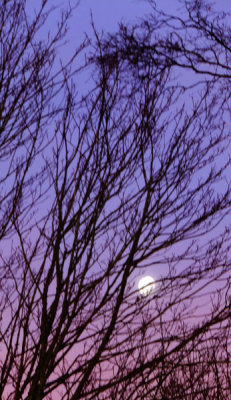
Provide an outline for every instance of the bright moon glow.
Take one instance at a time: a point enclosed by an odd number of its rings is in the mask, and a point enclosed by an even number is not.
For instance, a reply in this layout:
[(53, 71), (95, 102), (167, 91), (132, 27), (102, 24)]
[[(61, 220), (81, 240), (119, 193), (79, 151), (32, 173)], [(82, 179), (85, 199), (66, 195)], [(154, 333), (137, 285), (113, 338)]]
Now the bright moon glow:
[(139, 291), (141, 295), (145, 296), (149, 295), (153, 291), (155, 287), (155, 283), (154, 279), (150, 276), (145, 276), (139, 280), (138, 287)]

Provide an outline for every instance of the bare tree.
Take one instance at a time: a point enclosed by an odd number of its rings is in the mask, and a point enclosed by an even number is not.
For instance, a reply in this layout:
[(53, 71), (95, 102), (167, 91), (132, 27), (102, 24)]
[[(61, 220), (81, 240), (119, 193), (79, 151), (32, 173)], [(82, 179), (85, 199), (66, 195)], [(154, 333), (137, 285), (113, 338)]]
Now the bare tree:
[[(89, 399), (217, 399), (230, 397), (229, 366), (230, 297), (230, 236), (228, 216), (230, 212), (229, 97), (224, 81), (229, 79), (229, 56), (228, 37), (215, 18), (212, 22), (203, 15), (208, 9), (197, 2), (186, 3), (186, 12), (181, 19), (167, 16), (154, 9), (149, 21), (130, 29), (123, 26), (115, 37), (100, 38), (95, 30), (95, 44), (90, 47), (84, 72), (91, 77), (91, 89), (84, 95), (77, 94), (76, 83), (82, 68), (75, 68), (78, 49), (68, 64), (57, 69), (57, 47), (63, 39), (71, 10), (63, 13), (55, 35), (39, 41), (37, 33), (46, 32), (47, 0), (43, 3), (32, 22), (26, 15), (25, 1), (4, 1), (1, 7), (1, 125), (0, 156), (3, 163), (1, 206), (1, 248), (1, 361), (0, 388), (1, 398), (19, 400), (61, 399), (66, 400)], [(165, 271), (156, 281), (156, 288), (144, 297), (138, 292), (135, 282), (138, 275), (162, 265)], [(177, 81), (176, 72), (185, 67), (199, 74), (187, 86), (187, 76)], [(218, 50), (210, 44), (215, 31)], [(190, 49), (187, 34), (193, 30)]]

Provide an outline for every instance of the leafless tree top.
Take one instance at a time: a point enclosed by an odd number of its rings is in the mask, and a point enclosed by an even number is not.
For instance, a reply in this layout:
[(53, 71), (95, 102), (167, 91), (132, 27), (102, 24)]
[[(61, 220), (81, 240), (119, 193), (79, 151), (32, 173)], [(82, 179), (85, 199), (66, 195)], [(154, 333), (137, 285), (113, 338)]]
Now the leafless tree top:
[[(186, 1), (182, 16), (168, 16), (154, 7), (149, 19), (136, 26), (121, 26), (115, 35), (100, 37), (93, 25), (94, 39), (82, 44), (64, 66), (57, 58), (58, 47), (63, 41), (72, 9), (62, 11), (56, 31), (52, 37), (46, 24), (49, 20), (48, 1), (44, 0), (33, 20), (26, 14), (26, 0), (8, 1), (0, 5), (0, 163), (1, 167), (0, 228), (1, 247), (0, 282), (0, 395), (1, 399), (28, 400), (54, 399), (71, 400), (84, 399), (91, 400), (229, 399), (231, 390), (229, 374), (230, 302), (230, 192), (230, 34), (206, 2)], [(155, 290), (143, 297), (137, 289), (137, 280), (146, 270), (156, 278)], [(78, 79), (82, 79), (83, 74), (89, 77), (90, 87), (83, 93), (78, 93)], [(84, 64), (80, 53), (86, 51)], [(161, 272), (155, 277), (156, 267)]]

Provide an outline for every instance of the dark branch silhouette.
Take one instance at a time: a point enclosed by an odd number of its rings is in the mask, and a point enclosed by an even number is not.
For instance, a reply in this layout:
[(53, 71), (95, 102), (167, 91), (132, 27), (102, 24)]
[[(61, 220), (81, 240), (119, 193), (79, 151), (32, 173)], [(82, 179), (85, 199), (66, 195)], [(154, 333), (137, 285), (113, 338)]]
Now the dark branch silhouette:
[[(81, 45), (66, 64), (58, 60), (73, 8), (63, 11), (55, 33), (49, 33), (49, 17), (53, 10), (47, 11), (48, 1), (44, 0), (34, 19), (27, 16), (25, 0), (2, 1), (0, 9), (0, 150), (1, 174), (0, 221), (1, 253), (0, 276), (0, 395), (1, 399), (28, 400), (56, 399), (61, 400), (126, 400), (229, 399), (231, 394), (230, 375), (230, 207), (231, 203), (230, 170), (230, 32), (206, 2), (186, 1), (182, 16), (168, 16), (154, 7), (149, 19), (136, 26), (121, 26), (116, 34), (99, 36), (93, 25), (94, 39)], [(153, 271), (156, 287), (143, 297), (137, 290), (137, 278), (147, 271)], [(83, 94), (77, 90), (83, 75), (91, 82)], [(84, 63), (80, 55), (84, 48), (86, 52)]]

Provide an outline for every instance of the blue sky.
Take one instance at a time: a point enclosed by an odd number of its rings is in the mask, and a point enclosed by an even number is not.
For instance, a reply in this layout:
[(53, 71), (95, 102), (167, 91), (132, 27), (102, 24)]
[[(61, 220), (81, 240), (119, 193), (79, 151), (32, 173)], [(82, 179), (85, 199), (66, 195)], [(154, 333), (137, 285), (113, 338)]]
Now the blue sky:
[[(149, 2), (146, 0), (81, 0), (79, 8), (76, 11), (76, 15), (78, 23), (78, 30), (88, 30), (90, 18), (90, 10), (92, 10), (94, 20), (97, 28), (106, 30), (107, 31), (112, 31), (116, 30), (117, 24), (120, 20), (127, 22), (133, 21), (140, 17), (143, 17), (148, 14), (151, 8)], [(177, 0), (156, 0), (157, 7), (169, 13), (177, 14), (182, 4)], [(217, 0), (212, 2), (214, 5), (215, 9), (222, 11), (227, 11), (231, 12), (231, 0)]]
[[(69, 22), (69, 29), (67, 37), (68, 42), (62, 50), (62, 56), (71, 55), (74, 50), (83, 40), (86, 32), (90, 36), (92, 36), (91, 17), (91, 13), (92, 13), (95, 26), (98, 32), (114, 32), (117, 30), (119, 22), (128, 23), (136, 22), (150, 13), (151, 7), (148, 0), (80, 0), (78, 6), (73, 12), (72, 18)], [(178, 15), (182, 6), (182, 0), (156, 0), (157, 7), (168, 13)], [(60, 9), (68, 6), (69, 1), (65, 0), (61, 2), (54, 0), (48, 0), (49, 8), (53, 5), (57, 8), (56, 12), (52, 13), (49, 23), (49, 29), (55, 29), (59, 17)], [(217, 0), (215, 1), (211, 2), (216, 10), (223, 11), (231, 13), (231, 0)], [(31, 0), (27, 2), (27, 8), (30, 16), (34, 15), (33, 10), (38, 8), (41, 2), (37, 0)], [(78, 1), (76, 0), (71, 0), (70, 3), (73, 7)]]

